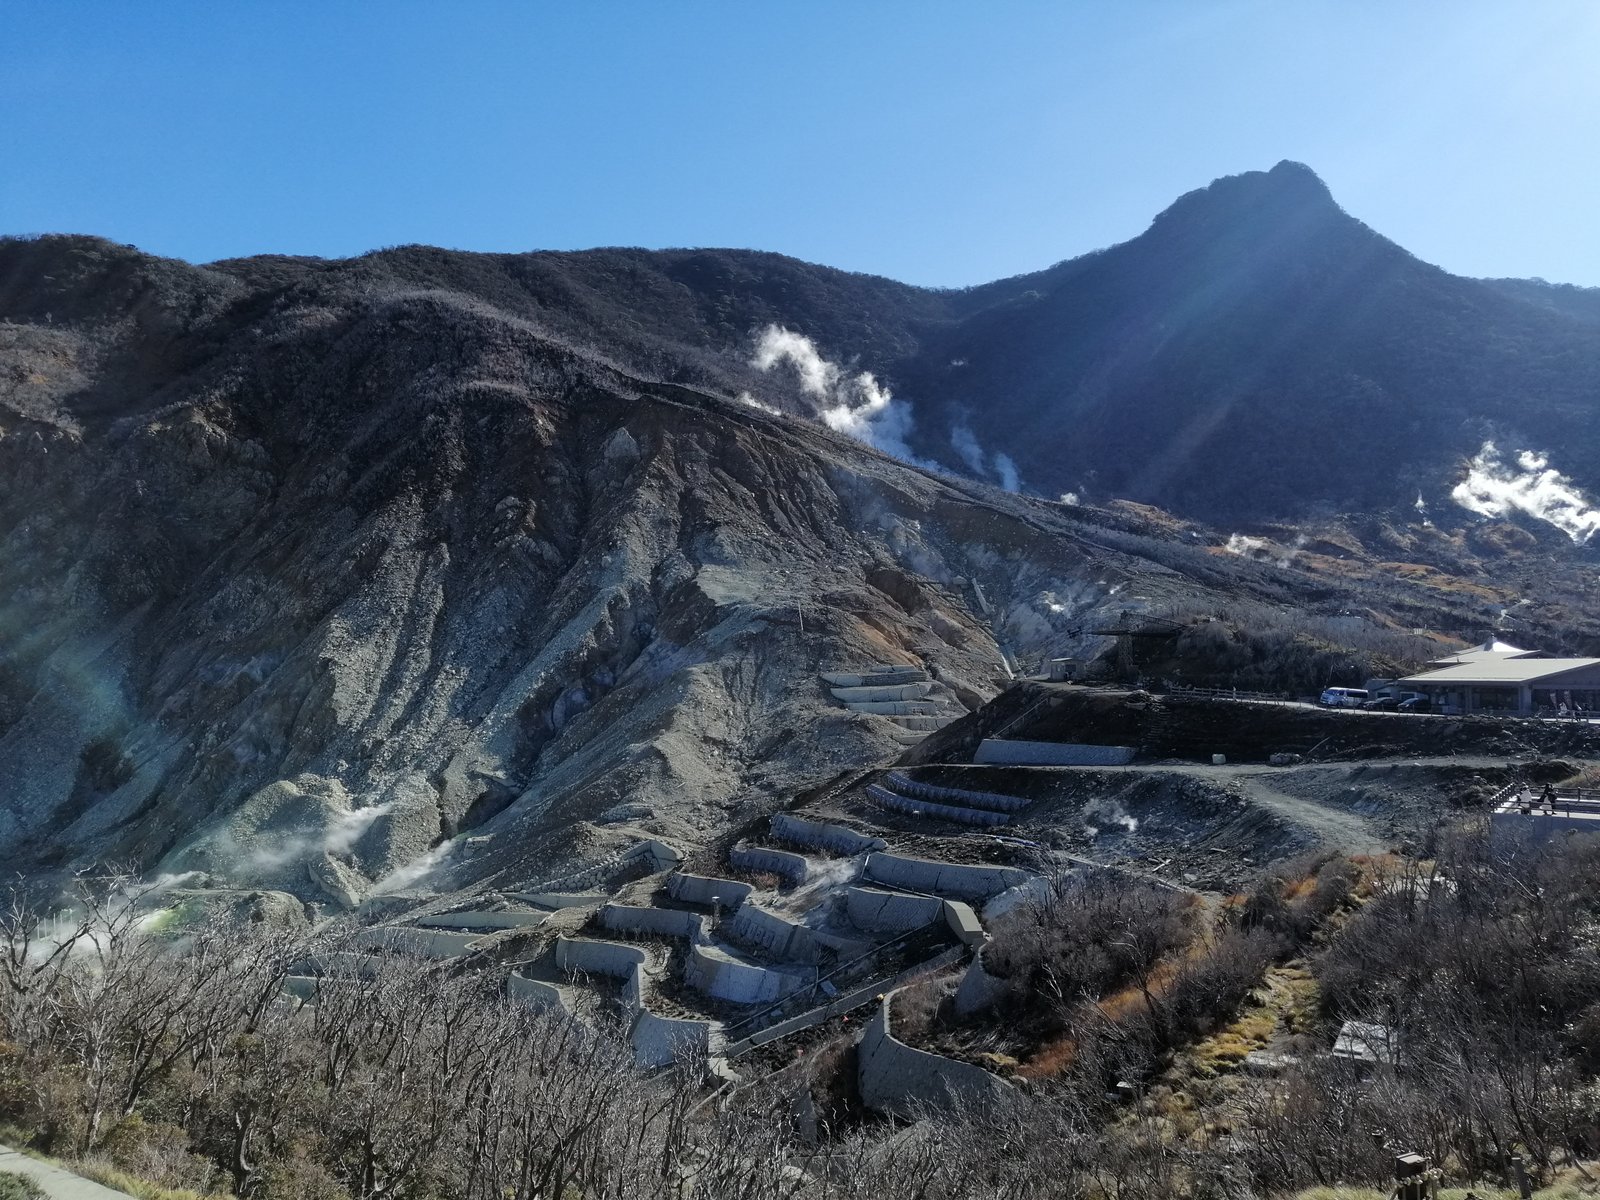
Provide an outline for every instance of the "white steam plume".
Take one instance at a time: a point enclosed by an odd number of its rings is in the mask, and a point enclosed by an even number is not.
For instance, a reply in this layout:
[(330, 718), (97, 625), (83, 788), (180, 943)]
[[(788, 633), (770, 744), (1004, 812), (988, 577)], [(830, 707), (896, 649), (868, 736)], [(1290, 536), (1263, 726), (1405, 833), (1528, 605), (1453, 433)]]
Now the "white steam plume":
[(1477, 455), (1469, 462), (1467, 477), (1451, 491), (1451, 498), (1459, 505), (1482, 516), (1501, 518), (1516, 510), (1553, 525), (1579, 544), (1587, 543), (1600, 527), (1600, 512), (1569, 478), (1549, 466), (1547, 455), (1527, 450), (1517, 454), (1515, 468), (1505, 462), (1492, 441), (1486, 441)]
[(255, 847), (243, 853), (244, 865), (255, 870), (271, 870), (298, 860), (314, 858), (321, 854), (341, 855), (350, 851), (377, 819), (391, 811), (395, 806), (392, 801), (359, 809), (332, 813), (325, 828), (321, 831), (292, 834), (280, 838), (270, 847)]
[(1285, 549), (1264, 538), (1233, 533), (1222, 549), (1229, 553), (1262, 561), (1272, 561), (1282, 568), (1290, 567), (1306, 542), (1304, 535), (1298, 536), (1293, 547)]
[(764, 372), (786, 362), (794, 368), (804, 391), (821, 401), (820, 417), (828, 427), (904, 461), (929, 469), (938, 469), (938, 465), (920, 460), (911, 452), (906, 440), (914, 425), (910, 404), (894, 400), (889, 390), (879, 385), (871, 372), (861, 372), (853, 376), (823, 357), (808, 337), (780, 326), (770, 324), (762, 331), (751, 364)]
[[(786, 363), (794, 369), (803, 390), (820, 401), (819, 417), (830, 428), (923, 469), (945, 471), (941, 464), (920, 459), (910, 450), (908, 440), (915, 425), (911, 403), (895, 399), (870, 372), (851, 373), (823, 356), (812, 341), (804, 335), (776, 324), (763, 328), (750, 364), (764, 372)], [(975, 477), (992, 479), (1009, 492), (1019, 492), (1022, 483), (1015, 462), (1006, 454), (987, 455), (964, 420), (950, 428), (951, 448)], [(738, 399), (755, 407), (767, 408), (744, 392)]]
[(993, 457), (994, 469), (1001, 487), (1008, 492), (1015, 493), (1019, 491), (1021, 484), (1019, 472), (1014, 461), (1007, 454), (996, 452)]
[(391, 893), (411, 886), (430, 874), (449, 857), (454, 847), (454, 843), (447, 842), (403, 864), (375, 883), (370, 894), (379, 895)]
[(984, 453), (970, 427), (963, 422), (959, 422), (951, 427), (950, 438), (951, 445), (958, 457), (974, 474), (981, 475), (987, 470)]
[(963, 419), (951, 426), (950, 435), (950, 446), (974, 476), (981, 477), (990, 476), (1006, 491), (1014, 493), (1019, 492), (1021, 484), (1019, 472), (1014, 461), (1005, 453), (986, 454), (969, 426)]
[(772, 415), (781, 415), (778, 409), (761, 401), (746, 391), (740, 391), (736, 397), (739, 402), (747, 406)]
[(785, 360), (794, 366), (804, 390), (820, 398), (828, 398), (836, 390), (842, 373), (839, 367), (823, 358), (808, 337), (776, 325), (769, 325), (762, 332), (751, 364), (765, 373)]

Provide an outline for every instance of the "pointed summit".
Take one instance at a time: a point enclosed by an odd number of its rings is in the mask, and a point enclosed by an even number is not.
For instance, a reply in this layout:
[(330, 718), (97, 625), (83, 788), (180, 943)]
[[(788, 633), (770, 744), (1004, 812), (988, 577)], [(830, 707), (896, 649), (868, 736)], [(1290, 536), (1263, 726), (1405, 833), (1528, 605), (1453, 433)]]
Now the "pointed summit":
[(1153, 221), (1152, 230), (1194, 224), (1214, 229), (1219, 222), (1245, 221), (1253, 224), (1316, 223), (1344, 215), (1324, 182), (1308, 165), (1285, 159), (1267, 171), (1255, 171), (1218, 178), (1209, 185), (1183, 195)]

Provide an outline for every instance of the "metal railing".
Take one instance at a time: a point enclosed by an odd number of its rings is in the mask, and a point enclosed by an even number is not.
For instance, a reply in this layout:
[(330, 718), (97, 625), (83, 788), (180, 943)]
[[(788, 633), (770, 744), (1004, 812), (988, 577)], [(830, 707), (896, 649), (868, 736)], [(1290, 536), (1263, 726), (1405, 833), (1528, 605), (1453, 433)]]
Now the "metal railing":
[(1290, 698), (1285, 695), (1244, 690), (1233, 688), (1212, 688), (1169, 683), (1166, 687), (1167, 694), (1180, 697), (1280, 703)]

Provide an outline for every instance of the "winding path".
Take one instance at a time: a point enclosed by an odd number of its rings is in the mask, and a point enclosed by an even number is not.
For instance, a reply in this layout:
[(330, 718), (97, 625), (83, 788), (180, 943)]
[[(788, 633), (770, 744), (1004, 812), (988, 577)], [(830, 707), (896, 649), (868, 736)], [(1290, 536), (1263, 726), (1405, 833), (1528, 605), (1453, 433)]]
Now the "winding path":
[(8, 1172), (30, 1178), (53, 1200), (131, 1200), (128, 1193), (112, 1189), (82, 1177), (54, 1164), (29, 1157), (7, 1147), (0, 1145), (0, 1172)]

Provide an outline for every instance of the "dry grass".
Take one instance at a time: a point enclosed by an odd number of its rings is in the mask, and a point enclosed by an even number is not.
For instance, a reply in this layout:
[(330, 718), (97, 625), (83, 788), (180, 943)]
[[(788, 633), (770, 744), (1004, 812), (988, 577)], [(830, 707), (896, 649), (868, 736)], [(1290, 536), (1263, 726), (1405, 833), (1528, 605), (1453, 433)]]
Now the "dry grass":
[[(1341, 1186), (1309, 1188), (1295, 1194), (1291, 1200), (1388, 1200), (1391, 1192), (1379, 1189)], [(1533, 1200), (1588, 1200), (1600, 1194), (1600, 1185), (1579, 1183), (1573, 1179), (1563, 1178), (1546, 1187), (1534, 1191)], [(1438, 1200), (1465, 1200), (1470, 1195), (1479, 1200), (1518, 1200), (1519, 1192), (1514, 1188), (1504, 1188), (1482, 1183), (1469, 1186), (1440, 1188), (1436, 1194)]]
[(88, 1160), (64, 1164), (69, 1170), (108, 1187), (125, 1192), (141, 1200), (233, 1200), (229, 1195), (199, 1192), (189, 1189), (170, 1189), (133, 1176), (104, 1161)]

